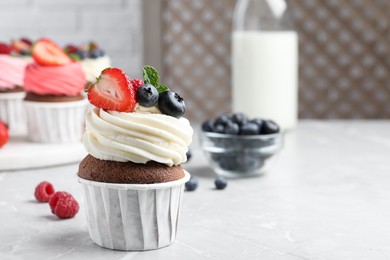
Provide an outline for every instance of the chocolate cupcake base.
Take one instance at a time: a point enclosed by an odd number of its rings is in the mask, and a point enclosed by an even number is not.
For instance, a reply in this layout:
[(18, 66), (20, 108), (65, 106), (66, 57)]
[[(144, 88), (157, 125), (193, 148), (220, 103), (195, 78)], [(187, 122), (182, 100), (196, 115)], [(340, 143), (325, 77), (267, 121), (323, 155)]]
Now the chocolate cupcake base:
[(79, 166), (78, 176), (84, 179), (99, 182), (129, 184), (146, 184), (161, 183), (173, 181), (180, 179), (184, 177), (184, 171), (180, 165), (170, 167), (164, 164), (151, 161), (145, 164), (141, 164), (130, 162), (120, 162), (105, 160), (100, 160), (88, 154), (81, 162)]

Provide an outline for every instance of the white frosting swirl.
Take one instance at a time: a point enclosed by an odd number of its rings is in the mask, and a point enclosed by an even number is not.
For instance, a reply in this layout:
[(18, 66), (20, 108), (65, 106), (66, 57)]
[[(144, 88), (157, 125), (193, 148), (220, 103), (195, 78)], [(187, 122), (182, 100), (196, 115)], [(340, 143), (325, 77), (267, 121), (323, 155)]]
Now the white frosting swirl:
[(106, 55), (105, 56), (94, 59), (92, 59), (88, 58), (81, 61), (82, 66), (87, 82), (95, 82), (98, 77), (105, 68), (111, 67), (111, 62), (110, 58)]
[(105, 111), (102, 109), (95, 108), (88, 111), (86, 115), (86, 131), (83, 139), (84, 145), (89, 153), (96, 158), (103, 160), (109, 160), (123, 162), (130, 161), (136, 163), (145, 163), (149, 161), (155, 161), (169, 166), (176, 165), (183, 163), (187, 160), (186, 154), (188, 147), (192, 140), (193, 130), (188, 120), (184, 118), (179, 119), (162, 114), (150, 113), (138, 113), (136, 112), (128, 113), (112, 111)]

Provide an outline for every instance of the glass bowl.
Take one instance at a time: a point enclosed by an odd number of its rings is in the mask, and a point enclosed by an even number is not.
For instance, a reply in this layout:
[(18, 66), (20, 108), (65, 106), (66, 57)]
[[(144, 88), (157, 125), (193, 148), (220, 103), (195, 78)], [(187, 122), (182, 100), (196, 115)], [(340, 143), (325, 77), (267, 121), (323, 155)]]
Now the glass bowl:
[(279, 133), (266, 135), (252, 135), (240, 136), (201, 131), (200, 136), (201, 147), (214, 171), (218, 174), (227, 177), (245, 177), (264, 174), (265, 166), (268, 159), (278, 152), (283, 147), (283, 133)]

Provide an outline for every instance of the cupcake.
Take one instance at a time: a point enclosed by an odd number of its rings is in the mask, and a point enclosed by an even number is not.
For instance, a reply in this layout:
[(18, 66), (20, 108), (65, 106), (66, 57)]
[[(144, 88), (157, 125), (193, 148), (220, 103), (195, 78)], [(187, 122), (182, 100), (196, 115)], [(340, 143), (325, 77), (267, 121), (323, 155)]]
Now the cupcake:
[(157, 72), (153, 68), (144, 66), (145, 85), (140, 86), (141, 80), (130, 81), (127, 75), (118, 68), (106, 68), (97, 80), (88, 90), (88, 99), (95, 107), (86, 113), (86, 129), (83, 140), (85, 147), (89, 154), (79, 164), (78, 179), (83, 187), (89, 233), (92, 240), (100, 246), (117, 250), (150, 250), (167, 246), (175, 241), (182, 198), (184, 183), (189, 180), (189, 175), (180, 165), (187, 160), (186, 153), (191, 142), (193, 131), (188, 120), (183, 117), (185, 109), (184, 99), (163, 86), (158, 86)]
[(23, 79), (24, 79), (25, 68), (29, 60), (28, 52), (31, 45), (28, 44), (21, 41), (13, 41), (12, 46), (5, 43), (0, 43), (0, 120), (4, 121), (8, 126), (10, 135), (22, 135), (26, 133), (26, 120), (23, 105), (23, 100), (25, 96)]
[(82, 93), (85, 86), (85, 77), (79, 62), (73, 62), (63, 50), (59, 46), (49, 39), (41, 39), (34, 45), (32, 54), (35, 62), (27, 65), (25, 73), (24, 83), (26, 94), (24, 101), (27, 117), (28, 134), (31, 141), (49, 143), (81, 142), (84, 124), (84, 118), (87, 102)]
[(86, 78), (86, 82), (87, 86), (92, 83), (94, 83), (101, 73), (105, 68), (111, 67), (111, 60), (107, 54), (101, 48), (100, 49), (96, 43), (91, 41), (87, 44), (85, 44), (78, 46), (70, 44), (65, 47), (65, 51), (73, 58), (80, 61)]

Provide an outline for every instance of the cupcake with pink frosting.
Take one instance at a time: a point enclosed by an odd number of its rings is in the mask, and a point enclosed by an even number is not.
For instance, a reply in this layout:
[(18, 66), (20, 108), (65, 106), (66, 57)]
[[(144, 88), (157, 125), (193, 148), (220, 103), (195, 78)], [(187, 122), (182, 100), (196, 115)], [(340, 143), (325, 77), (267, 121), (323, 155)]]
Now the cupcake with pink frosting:
[(35, 142), (63, 143), (66, 142), (81, 142), (84, 123), (84, 118), (87, 102), (82, 92), (85, 86), (85, 76), (80, 63), (72, 61), (64, 51), (59, 46), (49, 39), (42, 39), (34, 44), (32, 55), (35, 61), (27, 66), (25, 72), (24, 83), (26, 94), (24, 101), (27, 115), (28, 134), (31, 140)]
[(24, 83), (23, 83), (25, 68), (28, 62), (28, 59), (24, 59), (17, 56), (11, 56), (15, 54), (15, 49), (6, 43), (0, 43), (0, 120), (5, 122), (8, 126), (10, 135), (22, 135), (26, 133), (26, 123), (25, 114), (22, 101), (25, 96), (24, 88), (23, 87)]

